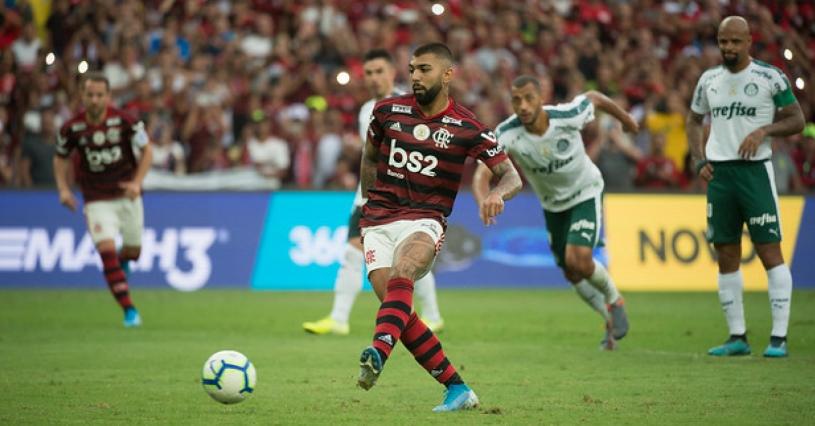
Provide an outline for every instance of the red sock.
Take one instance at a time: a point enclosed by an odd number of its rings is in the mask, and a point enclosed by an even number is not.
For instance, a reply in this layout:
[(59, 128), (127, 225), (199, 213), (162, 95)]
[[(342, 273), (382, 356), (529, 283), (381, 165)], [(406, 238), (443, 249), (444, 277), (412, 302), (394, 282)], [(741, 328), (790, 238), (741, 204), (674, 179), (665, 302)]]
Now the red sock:
[(411, 315), (402, 335), (402, 341), (405, 346), (414, 356), (417, 362), (423, 366), (439, 383), (449, 386), (450, 384), (463, 383), (455, 368), (449, 361), (445, 355), (440, 342), (433, 332), (422, 321), (414, 311)]
[(102, 260), (105, 279), (111, 292), (118, 303), (124, 310), (133, 306), (129, 296), (129, 290), (125, 275), (120, 265), (117, 253), (114, 251), (105, 251), (100, 253)]
[(379, 353), (384, 364), (406, 326), (412, 310), (413, 281), (406, 278), (392, 278), (387, 285), (387, 294), (377, 313), (376, 327), (372, 345)]

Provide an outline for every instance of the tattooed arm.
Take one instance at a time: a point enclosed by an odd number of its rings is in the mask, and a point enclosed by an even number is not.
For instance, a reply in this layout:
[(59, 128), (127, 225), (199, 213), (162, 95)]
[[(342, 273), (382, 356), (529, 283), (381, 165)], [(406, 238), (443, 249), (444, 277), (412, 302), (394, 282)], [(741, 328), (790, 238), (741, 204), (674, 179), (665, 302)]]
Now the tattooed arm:
[(363, 152), (360, 169), (360, 173), (361, 193), (363, 198), (368, 199), (368, 191), (373, 187), (376, 180), (377, 168), (377, 161), (378, 153), (376, 148), (368, 138), (364, 147)]
[[(495, 223), (495, 217), (504, 211), (504, 201), (512, 198), (522, 189), (522, 181), (517, 171), (510, 160), (508, 158), (488, 169), (483, 164), (479, 164), (474, 181), (474, 191), (477, 199), (482, 198), (479, 202), (479, 212), (482, 222), (488, 226)], [(493, 175), (498, 177), (498, 183), (483, 196), (484, 181), (488, 184)], [(478, 181), (479, 189), (475, 189), (476, 181)]]

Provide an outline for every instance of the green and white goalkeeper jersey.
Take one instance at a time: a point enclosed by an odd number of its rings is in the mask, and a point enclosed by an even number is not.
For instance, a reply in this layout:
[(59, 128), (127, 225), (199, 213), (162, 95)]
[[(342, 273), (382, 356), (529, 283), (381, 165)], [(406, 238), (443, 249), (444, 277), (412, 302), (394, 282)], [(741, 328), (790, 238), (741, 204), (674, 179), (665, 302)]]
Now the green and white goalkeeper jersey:
[[(758, 128), (772, 123), (777, 109), (790, 105), (796, 101), (788, 80), (781, 70), (763, 62), (753, 59), (745, 69), (737, 73), (731, 73), (724, 65), (709, 69), (703, 73), (697, 84), (691, 105), (692, 112), (703, 115), (710, 113), (712, 126), (705, 150), (707, 160), (716, 161), (741, 160), (737, 150), (748, 134)], [(755, 156), (750, 160), (765, 160), (771, 158), (770, 138), (766, 138), (759, 147)]]
[(542, 107), (549, 117), (549, 127), (542, 136), (528, 133), (515, 113), (497, 127), (498, 143), (511, 157), (521, 169), (526, 179), (537, 195), (544, 209), (553, 212), (563, 211), (602, 193), (604, 185), (601, 173), (586, 153), (580, 132), (586, 125), (594, 119), (594, 107), (590, 99), (581, 94), (568, 103)]

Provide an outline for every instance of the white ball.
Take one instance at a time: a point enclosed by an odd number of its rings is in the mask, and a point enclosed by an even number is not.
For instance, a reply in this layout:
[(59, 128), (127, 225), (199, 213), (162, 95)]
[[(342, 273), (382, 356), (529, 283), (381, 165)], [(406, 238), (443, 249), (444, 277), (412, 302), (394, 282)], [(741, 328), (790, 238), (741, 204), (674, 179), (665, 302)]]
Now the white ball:
[(202, 372), (202, 384), (205, 391), (216, 401), (226, 404), (231, 404), (241, 402), (253, 392), (256, 384), (256, 371), (254, 366), (245, 355), (233, 350), (224, 350), (214, 353), (204, 364)]

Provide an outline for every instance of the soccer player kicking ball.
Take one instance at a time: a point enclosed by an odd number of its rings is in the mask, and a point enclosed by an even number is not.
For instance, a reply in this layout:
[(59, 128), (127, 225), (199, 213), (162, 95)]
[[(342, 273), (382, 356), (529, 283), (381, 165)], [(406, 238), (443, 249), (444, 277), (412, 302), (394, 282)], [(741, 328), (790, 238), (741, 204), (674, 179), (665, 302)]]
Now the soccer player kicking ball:
[[(718, 30), (718, 43), (724, 64), (705, 71), (698, 81), (687, 120), (687, 137), (698, 175), (707, 182), (707, 239), (714, 244), (717, 255), (719, 271), (718, 279), (719, 299), (727, 321), (730, 336), (724, 344), (711, 348), (707, 353), (714, 356), (747, 355), (751, 353), (747, 338), (742, 298), (743, 280), (740, 269), (742, 229), (746, 222), (755, 250), (767, 273), (772, 320), (772, 330), (769, 344), (764, 352), (764, 357), (786, 357), (788, 353), (786, 342), (792, 291), (792, 276), (784, 261), (780, 245), (781, 239), (780, 215), (771, 159), (771, 137), (791, 135), (803, 131), (804, 119), (801, 108), (791, 90), (788, 80), (780, 69), (750, 57), (751, 33), (747, 21), (738, 15), (722, 20)], [(707, 143), (703, 144), (703, 118), (710, 113), (711, 128)]]
[(520, 177), (507, 157), (498, 147), (493, 133), (476, 119), (472, 113), (449, 98), (448, 90), (453, 74), (453, 58), (448, 47), (440, 43), (430, 43), (416, 49), (409, 63), (409, 71), (413, 94), (382, 100), (375, 105), (371, 118), (361, 168), (362, 194), (369, 196), (360, 221), (365, 260), (374, 289), (382, 303), (377, 314), (373, 345), (362, 350), (358, 385), (367, 391), (374, 385), (397, 342), (401, 341), (423, 367), (440, 383), (446, 386), (445, 399), (432, 411), (441, 412), (473, 408), (478, 405), (478, 397), (464, 382), (446, 356), (438, 339), (413, 310), (412, 300), (415, 282), (429, 271), (443, 242), (447, 217), (451, 212), (462, 178), (465, 160), (470, 157), (481, 160), (500, 179), (495, 187), (484, 199), (484, 209), (494, 216), (502, 212), (504, 203), (521, 189)]
[[(352, 307), (357, 296), (362, 289), (363, 256), (360, 235), (359, 223), (362, 213), (362, 207), (367, 200), (362, 197), (359, 184), (348, 225), (348, 238), (344, 256), (335, 280), (334, 299), (332, 310), (329, 316), (316, 321), (303, 323), (304, 330), (310, 333), (321, 335), (330, 333), (340, 335), (347, 335), (351, 331), (348, 324)], [(361, 107), (358, 118), (358, 123), (361, 141), (365, 141), (372, 111), (375, 103), (388, 97), (402, 95), (403, 92), (394, 90), (395, 69), (391, 55), (383, 49), (374, 49), (365, 54), (363, 66), (364, 82), (373, 97)], [(444, 326), (438, 307), (435, 286), (435, 279), (431, 271), (415, 282), (416, 295), (422, 306), (422, 316), (428, 327), (435, 332), (439, 332)]]
[[(600, 171), (587, 156), (580, 132), (583, 127), (594, 119), (595, 107), (610, 114), (621, 121), (626, 131), (636, 132), (639, 127), (633, 118), (605, 95), (592, 91), (578, 96), (568, 103), (554, 106), (544, 106), (543, 87), (537, 77), (521, 76), (512, 81), (511, 100), (515, 113), (497, 127), (498, 143), (515, 161), (541, 202), (550, 239), (550, 246), (557, 263), (582, 299), (604, 319), (607, 329), (601, 343), (601, 349), (610, 350), (616, 349), (616, 341), (623, 338), (629, 330), (623, 300), (605, 267), (593, 257), (593, 248), (599, 244), (602, 219), (602, 194), (604, 183)], [(482, 209), (480, 213), (485, 226), (492, 224), (492, 219), (482, 203), (489, 194), (489, 183), (494, 173), (480, 163), (473, 178), (473, 192)]]
[[(124, 327), (135, 327), (141, 325), (141, 317), (131, 301), (125, 270), (128, 261), (138, 259), (141, 248), (141, 235), (143, 224), (143, 208), (141, 196), (141, 184), (151, 164), (152, 150), (142, 122), (137, 123), (122, 111), (110, 106), (110, 84), (103, 74), (88, 73), (81, 84), (84, 110), (66, 122), (59, 133), (54, 161), (54, 168), (60, 203), (72, 211), (76, 211), (77, 203), (68, 184), (71, 153), (76, 149), (79, 157), (76, 177), (85, 201), (84, 211), (88, 228), (102, 261), (105, 279), (111, 292), (124, 311)], [(123, 244), (121, 252), (117, 253), (114, 238), (121, 232)], [(141, 157), (137, 159), (133, 148), (141, 149)]]

